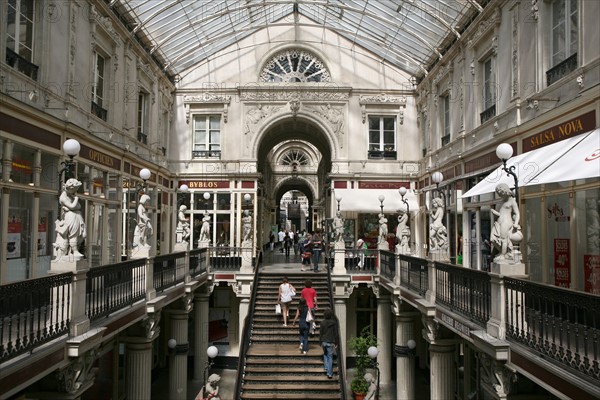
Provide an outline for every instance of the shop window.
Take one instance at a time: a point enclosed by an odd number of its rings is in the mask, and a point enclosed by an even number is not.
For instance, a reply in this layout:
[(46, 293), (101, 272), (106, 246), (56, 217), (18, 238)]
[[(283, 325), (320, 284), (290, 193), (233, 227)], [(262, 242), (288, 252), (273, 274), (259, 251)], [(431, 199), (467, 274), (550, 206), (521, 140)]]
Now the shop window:
[(35, 7), (36, 3), (32, 0), (9, 0), (7, 5), (6, 28), (6, 63), (11, 67), (24, 74), (33, 80), (37, 80), (39, 67), (33, 63), (34, 52), (35, 16)]
[(193, 132), (193, 145), (192, 158), (204, 158), (215, 157), (220, 158), (221, 152), (220, 141), (221, 133), (221, 129), (220, 125), (221, 117), (220, 115), (194, 115)]
[(549, 262), (550, 269), (549, 274), (549, 283), (561, 287), (570, 288), (571, 284), (571, 263), (570, 256), (571, 246), (576, 244), (571, 240), (570, 229), (570, 221), (572, 217), (570, 208), (569, 193), (564, 193), (560, 194), (546, 196), (544, 206), (543, 217), (546, 221), (546, 258)]
[(223, 246), (227, 247), (232, 245), (230, 241), (231, 239), (231, 216), (228, 214), (218, 214), (216, 224), (215, 230), (216, 236), (216, 246)]
[(59, 184), (59, 178), (58, 173), (62, 167), (60, 165), (59, 158), (56, 156), (42, 151), (41, 156), (41, 168), (40, 185), (42, 188), (58, 190)]
[(368, 326), (370, 333), (377, 335), (376, 329), (377, 325), (377, 306), (376, 299), (371, 290), (365, 287), (360, 287), (356, 292), (356, 327), (355, 336), (358, 337), (364, 328)]
[(217, 194), (217, 206), (218, 210), (230, 210), (231, 206), (231, 194), (229, 193), (221, 193)]
[(33, 248), (31, 240), (31, 233), (33, 201), (33, 194), (20, 190), (11, 190), (10, 195), (7, 230), (7, 237), (6, 245), (2, 250), (5, 252), (7, 261), (7, 281), (11, 282), (29, 278), (31, 273)]
[(575, 205), (576, 209), (575, 213), (577, 220), (575, 224), (577, 230), (577, 237), (582, 238), (575, 243), (577, 259), (572, 261), (577, 277), (577, 285), (576, 289), (590, 293), (600, 295), (600, 189), (599, 188), (575, 192)]
[(33, 173), (35, 162), (35, 149), (17, 144), (15, 144), (13, 148), (10, 177), (11, 182), (30, 185), (33, 185), (34, 179)]
[(368, 154), (368, 159), (389, 159), (396, 160), (396, 145), (395, 141), (396, 135), (396, 118), (392, 116), (387, 117), (383, 116), (369, 116), (369, 131)]
[(118, 214), (119, 210), (118, 205), (113, 203), (109, 203), (107, 207), (108, 217), (106, 236), (108, 249), (107, 260), (108, 264), (112, 264), (119, 261), (117, 258), (118, 253), (118, 249), (116, 245), (118, 236)]

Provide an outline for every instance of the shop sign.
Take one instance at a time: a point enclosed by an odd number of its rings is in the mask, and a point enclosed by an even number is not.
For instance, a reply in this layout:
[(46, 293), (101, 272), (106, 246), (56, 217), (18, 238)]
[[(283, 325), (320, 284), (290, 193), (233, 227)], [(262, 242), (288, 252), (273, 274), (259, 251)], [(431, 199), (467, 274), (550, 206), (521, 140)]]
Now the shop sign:
[(20, 257), (21, 251), (20, 247), (21, 243), (21, 237), (22, 227), (21, 218), (13, 216), (9, 219), (8, 223), (6, 255), (7, 259), (15, 258)]
[(361, 189), (398, 189), (403, 186), (408, 187), (410, 182), (379, 182), (375, 181), (369, 182), (363, 182), (358, 182), (358, 188)]
[(19, 159), (14, 158), (12, 161), (12, 169), (15, 171), (22, 172), (27, 174), (31, 174), (32, 172), (32, 165), (30, 161)]
[(595, 110), (549, 128), (543, 131), (523, 139), (522, 144), (523, 152), (527, 152), (580, 134), (593, 130), (596, 126)]
[(440, 311), (438, 311), (436, 315), (439, 319), (445, 325), (452, 330), (463, 336), (468, 338), (470, 334), (471, 328), (457, 320), (451, 316)]
[(554, 268), (555, 286), (569, 288), (570, 286), (570, 239), (566, 238), (556, 238), (554, 241)]
[(552, 219), (556, 222), (569, 222), (570, 220), (570, 216), (566, 215), (566, 214), (563, 208), (558, 205), (555, 201), (554, 205), (551, 206), (547, 208), (547, 213), (548, 211), (547, 218)]
[(180, 184), (186, 183), (189, 189), (208, 189), (227, 188), (231, 187), (229, 181), (190, 181), (188, 182), (180, 182)]
[(584, 264), (585, 286), (584, 291), (590, 293), (597, 295), (600, 295), (600, 255), (584, 255), (583, 258)]

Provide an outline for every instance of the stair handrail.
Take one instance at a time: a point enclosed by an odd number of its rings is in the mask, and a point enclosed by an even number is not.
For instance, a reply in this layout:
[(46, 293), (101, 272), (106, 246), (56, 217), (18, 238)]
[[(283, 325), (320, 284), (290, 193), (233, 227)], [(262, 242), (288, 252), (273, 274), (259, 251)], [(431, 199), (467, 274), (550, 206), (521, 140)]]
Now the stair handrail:
[[(341, 389), (341, 400), (347, 400), (347, 391), (345, 375), (346, 375), (345, 366), (345, 360), (343, 352), (343, 347), (341, 342), (340, 331), (340, 323), (339, 319), (336, 314), (337, 334), (338, 345), (337, 348), (337, 359), (339, 380)], [(329, 301), (332, 306), (332, 310), (335, 315), (335, 305), (332, 288), (331, 273), (331, 269), (328, 265), (327, 270), (327, 289), (329, 297)]]
[(254, 267), (254, 276), (252, 286), (252, 291), (247, 315), (244, 321), (243, 329), (240, 346), (238, 362), (238, 373), (235, 386), (235, 399), (240, 399), (245, 373), (246, 356), (250, 343), (250, 339), (252, 331), (254, 312), (257, 294), (257, 285), (259, 268), (263, 260), (262, 254), (262, 250), (258, 249)]

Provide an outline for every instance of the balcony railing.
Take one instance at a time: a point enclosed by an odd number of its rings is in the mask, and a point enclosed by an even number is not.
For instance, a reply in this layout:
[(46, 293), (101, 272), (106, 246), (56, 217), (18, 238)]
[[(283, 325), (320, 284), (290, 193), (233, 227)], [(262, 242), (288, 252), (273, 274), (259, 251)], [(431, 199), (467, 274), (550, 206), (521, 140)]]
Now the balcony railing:
[(400, 255), (400, 285), (416, 292), (423, 296), (424, 296), (428, 288), (428, 261), (420, 258), (404, 255)]
[(153, 270), (154, 288), (157, 292), (161, 292), (170, 287), (178, 283), (183, 282), (185, 277), (186, 254), (184, 251), (179, 253), (175, 253), (158, 256), (155, 257), (153, 263)]
[(370, 150), (372, 151), (368, 151), (368, 159), (377, 159), (392, 160), (396, 160), (397, 158), (397, 153), (398, 152), (389, 150), (390, 151)]
[(379, 252), (376, 250), (346, 250), (344, 264), (346, 269), (349, 274), (356, 274), (361, 273), (372, 274), (376, 273)]
[(384, 251), (380, 251), (379, 264), (380, 269), (379, 272), (381, 276), (385, 277), (392, 282), (396, 274), (396, 254), (392, 252), (388, 251)]
[(92, 101), (91, 104), (91, 110), (92, 114), (105, 121), (107, 120), (107, 110), (102, 108), (101, 106), (96, 103)]
[(211, 249), (209, 261), (209, 265), (212, 271), (229, 271), (240, 270), (242, 262), (242, 257), (241, 248), (237, 247), (216, 247)]
[(198, 151), (194, 150), (196, 151), (192, 151), (192, 158), (216, 158), (220, 159), (221, 157), (221, 151), (219, 150), (213, 150), (209, 151), (205, 150)]
[(6, 63), (11, 67), (15, 69), (24, 74), (30, 78), (37, 81), (39, 67), (21, 56), (9, 48), (6, 48)]
[(547, 86), (551, 85), (572, 72), (577, 69), (578, 59), (577, 52), (547, 71), (546, 70)]
[(137, 139), (141, 143), (146, 145), (148, 140), (148, 135), (142, 132), (138, 132)]
[(496, 106), (495, 104), (483, 111), (480, 115), (480, 123), (483, 124), (489, 120), (496, 116)]

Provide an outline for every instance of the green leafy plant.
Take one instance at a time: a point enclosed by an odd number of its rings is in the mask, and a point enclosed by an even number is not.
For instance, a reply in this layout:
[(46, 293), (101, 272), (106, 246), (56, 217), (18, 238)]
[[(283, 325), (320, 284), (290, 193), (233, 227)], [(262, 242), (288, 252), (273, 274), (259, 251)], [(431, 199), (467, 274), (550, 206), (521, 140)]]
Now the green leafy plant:
[(371, 366), (372, 362), (368, 355), (368, 348), (372, 346), (377, 346), (377, 337), (370, 332), (370, 326), (365, 326), (358, 337), (351, 338), (348, 342), (349, 348), (354, 351), (356, 359), (355, 364), (356, 374), (351, 383), (351, 390), (355, 393), (366, 394), (369, 387), (369, 383), (364, 378), (367, 369)]

